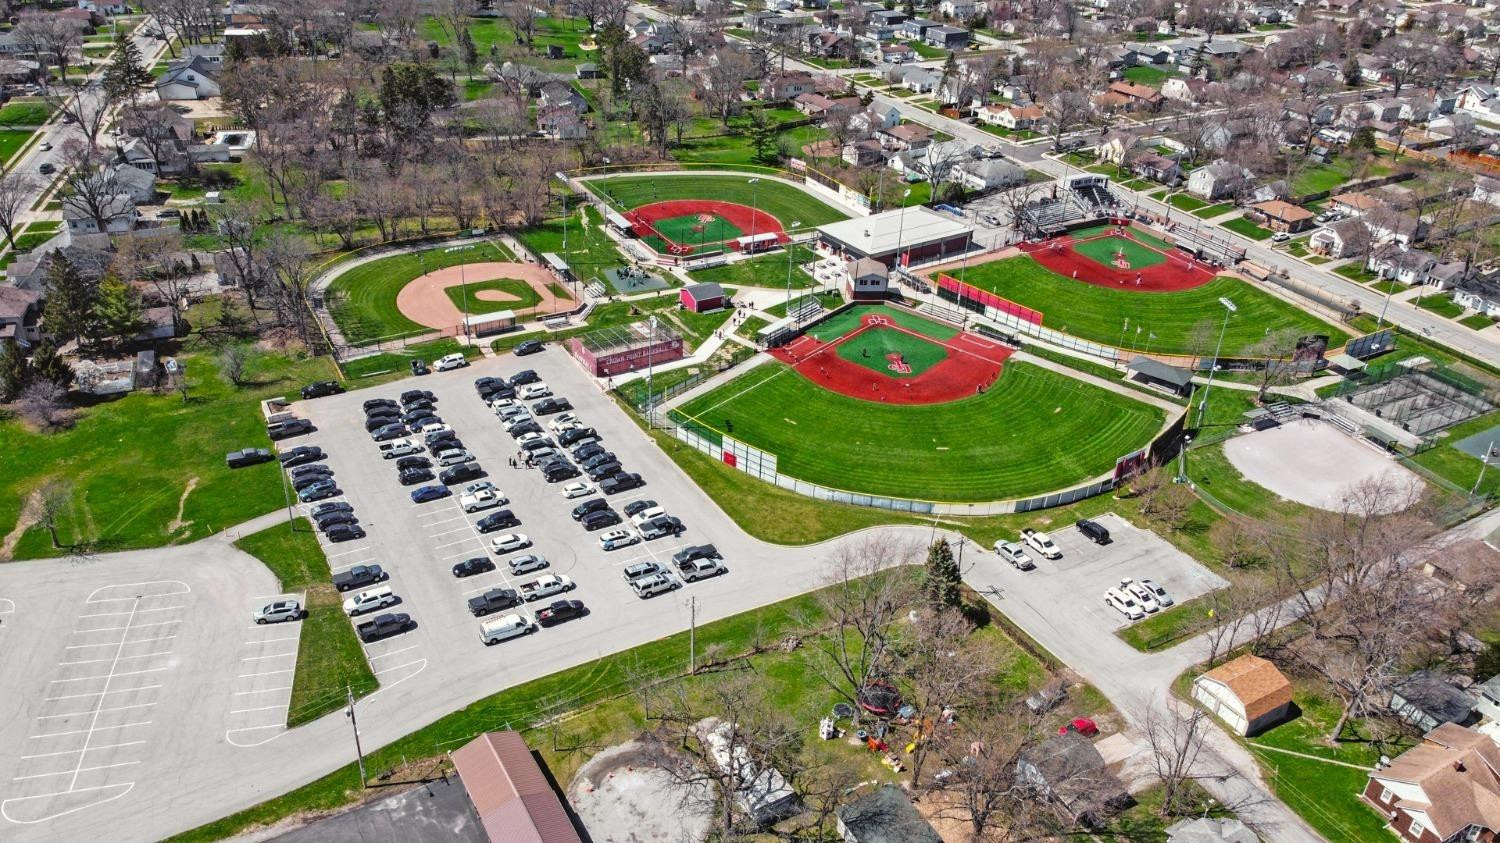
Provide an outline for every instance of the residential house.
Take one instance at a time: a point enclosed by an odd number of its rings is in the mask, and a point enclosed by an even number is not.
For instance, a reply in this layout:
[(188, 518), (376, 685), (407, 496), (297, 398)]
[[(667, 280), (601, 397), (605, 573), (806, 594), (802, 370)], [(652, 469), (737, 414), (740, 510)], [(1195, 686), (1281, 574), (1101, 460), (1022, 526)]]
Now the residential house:
[(940, 0), (937, 6), (939, 13), (947, 18), (963, 21), (967, 21), (975, 16), (977, 7), (975, 0)]
[(762, 84), (760, 90), (763, 98), (769, 101), (782, 101), (791, 100), (802, 94), (815, 91), (817, 86), (812, 74), (800, 71), (790, 71), (771, 75)]
[(808, 52), (814, 55), (825, 57), (832, 57), (842, 54), (847, 42), (845, 37), (832, 30), (824, 28), (809, 29), (805, 35)]
[(119, 155), (125, 163), (148, 174), (171, 175), (184, 172), (189, 168), (190, 160), (183, 148), (170, 141), (160, 140), (149, 141), (136, 137), (124, 137), (118, 144)]
[(1207, 101), (1207, 96), (1212, 84), (1202, 79), (1174, 77), (1163, 82), (1160, 92), (1164, 98), (1189, 103), (1201, 103)]
[[(1395, 280), (1408, 285), (1426, 284), (1432, 269), (1440, 263), (1433, 255), (1419, 249), (1407, 249), (1393, 243), (1388, 243), (1374, 250), (1366, 260), (1366, 268), (1384, 278)], [(1422, 726), (1425, 731), (1432, 726)]]
[(866, 138), (845, 144), (841, 152), (841, 158), (847, 163), (853, 166), (864, 166), (874, 164), (884, 160), (884, 151), (880, 141), (873, 138)]
[(964, 161), (956, 165), (954, 169), (959, 181), (967, 190), (976, 192), (1007, 188), (1026, 183), (1027, 177), (1024, 169), (1004, 159), (991, 158)]
[(916, 17), (905, 20), (897, 31), (897, 37), (910, 40), (922, 41), (928, 30), (941, 24), (936, 21), (925, 18)]
[(1103, 104), (1120, 106), (1132, 111), (1139, 110), (1154, 111), (1159, 109), (1163, 101), (1163, 96), (1160, 91), (1149, 86), (1125, 81), (1112, 82), (1107, 91), (1100, 99)]
[[(104, 233), (113, 234), (125, 233), (133, 230), (139, 219), (136, 203), (127, 195), (120, 193), (108, 198), (101, 212), (105, 225)], [(67, 196), (62, 201), (62, 213), (68, 232), (75, 234), (92, 234), (101, 233), (98, 221), (85, 204), (75, 196)]]
[(1465, 112), (1481, 119), (1490, 119), (1496, 112), (1497, 103), (1500, 99), (1497, 95), (1497, 88), (1493, 85), (1475, 82), (1469, 84), (1458, 91), (1454, 108), (1456, 112)]
[(190, 44), (182, 47), (182, 56), (187, 59), (201, 58), (213, 64), (223, 64), (226, 53), (226, 45), (222, 43), (210, 43), (208, 44)]
[(907, 16), (903, 11), (879, 9), (868, 14), (868, 22), (871, 27), (884, 27), (894, 31), (907, 20)]
[(156, 175), (146, 169), (135, 166), (129, 163), (122, 163), (114, 166), (109, 178), (116, 189), (129, 197), (135, 204), (149, 204), (155, 198), (156, 188)]
[(1493, 275), (1482, 277), (1470, 277), (1460, 280), (1453, 288), (1453, 300), (1467, 309), (1476, 311), (1489, 317), (1500, 317), (1500, 280)]
[(1470, 725), (1478, 721), (1475, 699), (1453, 684), (1442, 674), (1428, 670), (1417, 670), (1393, 683), (1391, 687), (1390, 709), (1399, 718), (1425, 732), (1432, 730), (1443, 724)]
[(561, 79), (554, 79), (542, 84), (540, 90), (539, 109), (545, 109), (562, 107), (571, 109), (580, 114), (588, 111), (589, 107), (583, 95), (568, 82)]
[(933, 93), (943, 78), (939, 72), (922, 67), (899, 68), (891, 73), (902, 86), (916, 93)]
[(1477, 201), (1494, 206), (1500, 206), (1500, 179), (1481, 175), (1476, 177), (1472, 193), (1472, 198)]
[(1346, 216), (1357, 217), (1382, 207), (1382, 203), (1375, 197), (1363, 192), (1349, 192), (1334, 195), (1329, 198), (1327, 207), (1331, 210), (1337, 210)]
[(990, 125), (997, 125), (1012, 131), (1021, 131), (1035, 129), (1044, 118), (1044, 111), (1036, 105), (1017, 106), (989, 105), (980, 109), (977, 115), (980, 121)]
[(565, 105), (557, 105), (539, 108), (537, 115), (537, 128), (548, 137), (560, 140), (575, 140), (587, 137), (587, 125), (577, 110)]
[(1159, 44), (1149, 43), (1131, 43), (1127, 45), (1136, 55), (1138, 64), (1160, 65), (1169, 62), (1172, 54), (1169, 49)]
[(1153, 151), (1147, 151), (1136, 156), (1130, 163), (1131, 170), (1141, 177), (1166, 185), (1175, 186), (1182, 180), (1182, 169), (1178, 161)]
[(163, 100), (201, 100), (220, 96), (219, 79), (222, 67), (199, 56), (186, 62), (173, 65), (164, 75), (157, 79), (155, 89), (159, 98)]
[(1387, 827), (1404, 840), (1414, 843), (1463, 840), (1492, 840), (1500, 824), (1500, 747), (1484, 733), (1446, 722), (1429, 731), (1421, 742), (1382, 767), (1371, 772), (1362, 797), (1388, 821)]
[(1315, 215), (1308, 210), (1280, 199), (1275, 199), (1256, 203), (1251, 206), (1253, 214), (1266, 226), (1277, 232), (1297, 233), (1312, 226)]
[(1017, 763), (1018, 778), (1048, 800), (1068, 822), (1091, 828), (1099, 828), (1111, 817), (1132, 803), (1129, 794), (1118, 778), (1107, 769), (1103, 758), (1090, 740), (1075, 732), (1068, 732), (1049, 739), (1022, 752)]
[(893, 152), (903, 152), (927, 148), (932, 142), (933, 131), (925, 126), (913, 123), (907, 123), (881, 130), (876, 134), (885, 150)]
[(1236, 818), (1221, 818), (1199, 817), (1197, 818), (1180, 820), (1165, 829), (1167, 843), (1260, 843), (1260, 837), (1240, 820)]
[(26, 44), (11, 30), (0, 32), (0, 54), (9, 55), (17, 55), (30, 54), (34, 51)]
[(487, 63), (482, 70), (486, 77), (514, 91), (524, 90), (529, 97), (538, 97), (543, 85), (557, 78), (553, 75), (532, 66), (506, 61), (498, 69), (491, 63)]
[(0, 342), (8, 340), (17, 341), (24, 346), (28, 346), (42, 339), (41, 319), (42, 311), (40, 293), (7, 284), (0, 286)]
[(1098, 157), (1104, 162), (1118, 165), (1122, 165), (1128, 157), (1141, 143), (1141, 137), (1137, 133), (1123, 129), (1113, 129), (1108, 132), (1096, 149)]
[(1374, 241), (1378, 243), (1394, 242), (1406, 247), (1422, 239), (1426, 232), (1426, 223), (1413, 214), (1403, 212), (1390, 206), (1383, 204), (1379, 207), (1365, 212), (1361, 218), (1365, 220), (1370, 229)]
[(833, 99), (818, 93), (805, 93), (793, 99), (793, 105), (800, 112), (805, 115), (818, 120), (826, 119), (832, 112), (839, 111), (851, 113), (861, 108), (860, 97), (852, 96)]
[(1333, 258), (1345, 258), (1353, 256), (1368, 248), (1370, 241), (1370, 231), (1363, 221), (1357, 218), (1346, 218), (1322, 227), (1309, 237), (1309, 248), (1316, 253)]
[(874, 46), (874, 55), (867, 55), (862, 46), (862, 53), (867, 59), (892, 64), (900, 64), (918, 60), (918, 55), (913, 48), (905, 44), (870, 44), (870, 42), (863, 42), (868, 46)]
[(129, 13), (129, 7), (124, 3), (117, 0), (78, 0), (77, 7), (91, 12), (98, 15), (123, 15)]
[(872, 135), (881, 130), (893, 127), (900, 123), (900, 111), (893, 106), (888, 107), (882, 111), (880, 107), (873, 104), (865, 110), (851, 116), (848, 126), (852, 131)]
[(1292, 704), (1291, 683), (1270, 661), (1247, 653), (1199, 676), (1193, 683), (1193, 698), (1229, 726), (1234, 733), (1244, 736), (1254, 735), (1286, 719)]
[(580, 79), (594, 79), (601, 78), (602, 75), (597, 64), (592, 62), (579, 63), (575, 68), (575, 78)]
[[(839, 807), (836, 811), (837, 829), (844, 843), (942, 843), (942, 838), (916, 809), (903, 791), (896, 785), (887, 784), (881, 788)], [(886, 267), (880, 263), (880, 270)]]
[(1221, 159), (1192, 171), (1188, 176), (1187, 185), (1188, 194), (1210, 202), (1234, 197), (1253, 181), (1254, 175), (1250, 170)]
[(927, 30), (922, 40), (930, 46), (951, 50), (963, 50), (969, 43), (972, 34), (966, 29), (949, 26), (936, 26)]
[(1337, 13), (1348, 14), (1355, 14), (1362, 10), (1364, 5), (1363, 0), (1318, 0), (1317, 4), (1318, 8)]

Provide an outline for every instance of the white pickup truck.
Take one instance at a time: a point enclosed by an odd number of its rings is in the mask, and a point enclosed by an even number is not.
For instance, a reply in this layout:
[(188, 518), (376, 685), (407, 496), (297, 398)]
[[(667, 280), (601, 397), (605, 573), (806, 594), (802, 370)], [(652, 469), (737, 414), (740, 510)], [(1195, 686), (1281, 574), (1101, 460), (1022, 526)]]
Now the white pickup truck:
[(567, 575), (556, 575), (548, 574), (519, 586), (520, 594), (526, 602), (532, 602), (540, 599), (572, 590), (576, 586)]
[(399, 439), (388, 442), (379, 445), (379, 452), (384, 459), (392, 459), (424, 452), (422, 447), (409, 439)]
[(1034, 529), (1027, 528), (1021, 530), (1021, 537), (1026, 545), (1047, 559), (1059, 559), (1062, 555), (1060, 550), (1048, 534)]
[(502, 505), (508, 502), (505, 496), (492, 489), (481, 489), (472, 493), (463, 495), (460, 499), (460, 506), (464, 512), (470, 513)]

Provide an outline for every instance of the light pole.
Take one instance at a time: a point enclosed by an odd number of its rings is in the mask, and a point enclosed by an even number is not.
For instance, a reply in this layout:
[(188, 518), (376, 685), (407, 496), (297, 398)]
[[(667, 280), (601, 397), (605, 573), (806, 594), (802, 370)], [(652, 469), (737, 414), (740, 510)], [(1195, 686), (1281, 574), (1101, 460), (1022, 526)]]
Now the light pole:
[(567, 231), (568, 215), (568, 197), (570, 191), (566, 175), (560, 171), (553, 173), (564, 185), (564, 190), (562, 195), (563, 205), (563, 227), (562, 250), (564, 255), (568, 254), (567, 244), (568, 236)]
[(1180, 446), (1179, 457), (1179, 463), (1178, 482), (1183, 483), (1187, 483), (1188, 479), (1185, 473), (1185, 457), (1188, 446), (1192, 440), (1192, 436), (1188, 435), (1184, 435)]
[(755, 248), (755, 242), (754, 242), (756, 223), (756, 216), (758, 211), (757, 202), (757, 198), (759, 178), (751, 178), (748, 182), (752, 187), (752, 215), (749, 247), (752, 254)]
[(652, 392), (653, 379), (654, 347), (656, 327), (657, 323), (656, 316), (652, 315), (649, 319), (648, 356), (647, 360), (648, 364), (646, 380), (647, 396), (647, 423), (649, 429), (654, 421), (654, 406)]
[(1212, 365), (1205, 388), (1204, 395), (1199, 404), (1198, 421), (1197, 427), (1201, 429), (1205, 415), (1207, 402), (1211, 389), (1215, 372), (1218, 368), (1218, 360), (1227, 326), (1228, 318), (1238, 310), (1233, 302), (1225, 297), (1220, 297), (1219, 301), (1225, 308), (1224, 318), (1222, 323), (1220, 336), (1217, 343)]
[[(792, 240), (789, 231), (789, 237), (787, 245), (787, 254), (788, 258), (787, 265), (786, 295), (786, 299), (788, 310), (791, 299), (791, 283), (793, 259), (792, 253), (795, 244)], [(801, 221), (791, 221), (791, 230), (794, 231), (801, 225)]]
[(901, 249), (904, 236), (904, 215), (906, 208), (906, 199), (910, 196), (911, 190), (908, 188), (903, 191), (902, 198), (902, 206), (899, 212), (898, 219), (898, 237), (896, 247), (896, 262), (898, 267), (902, 266), (901, 259)]
[(1471, 497), (1477, 494), (1477, 491), (1482, 483), (1483, 478), (1495, 446), (1493, 439), (1487, 447), (1482, 462), (1481, 470), (1477, 479), (1470, 493)]

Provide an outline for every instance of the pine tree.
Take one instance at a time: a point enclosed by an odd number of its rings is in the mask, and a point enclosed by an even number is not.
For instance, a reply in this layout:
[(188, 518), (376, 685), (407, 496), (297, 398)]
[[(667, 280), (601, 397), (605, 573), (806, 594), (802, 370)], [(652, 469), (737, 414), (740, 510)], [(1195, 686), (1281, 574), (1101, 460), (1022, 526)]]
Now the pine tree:
[(8, 401), (15, 398), (25, 386), (29, 376), (28, 363), (19, 343), (12, 341), (0, 341), (0, 400)]
[(131, 340), (143, 330), (146, 324), (143, 318), (143, 307), (138, 293), (126, 283), (114, 278), (107, 278), (99, 284), (99, 293), (92, 315), (100, 338), (111, 339), (122, 344)]
[(478, 60), (478, 52), (470, 31), (465, 26), (460, 32), (458, 45), (461, 57), (471, 79)]
[(60, 253), (54, 253), (48, 265), (44, 311), (44, 318), (51, 334), (61, 342), (78, 337), (95, 338), (91, 328), (94, 308), (98, 295), (98, 285), (82, 275), (72, 261)]
[(49, 381), (65, 389), (72, 385), (75, 375), (74, 370), (58, 352), (57, 346), (49, 341), (44, 341), (35, 348), (31, 361), (31, 374), (33, 378)]
[(139, 93), (154, 84), (155, 79), (144, 65), (142, 54), (132, 39), (122, 35), (117, 42), (112, 58), (102, 77), (102, 84), (107, 94), (116, 101), (128, 99), (133, 102)]
[(930, 546), (927, 559), (923, 587), (929, 603), (934, 609), (959, 606), (961, 598), (961, 572), (947, 541), (939, 539)]

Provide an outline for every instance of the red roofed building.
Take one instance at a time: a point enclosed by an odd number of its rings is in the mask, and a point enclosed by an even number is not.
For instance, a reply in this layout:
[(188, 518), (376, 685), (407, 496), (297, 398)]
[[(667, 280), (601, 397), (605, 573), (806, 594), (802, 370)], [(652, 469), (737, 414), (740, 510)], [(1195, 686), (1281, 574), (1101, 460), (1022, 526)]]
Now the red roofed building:
[(514, 731), (486, 732), (450, 755), (490, 841), (497, 843), (583, 843), (560, 799), (522, 737)]
[(1372, 771), (1362, 797), (1388, 819), (1388, 827), (1403, 839), (1415, 843), (1441, 843), (1448, 840), (1493, 841), (1500, 826), (1500, 748), (1487, 734), (1446, 722), (1426, 734), (1424, 741), (1396, 758), (1384, 768)]

